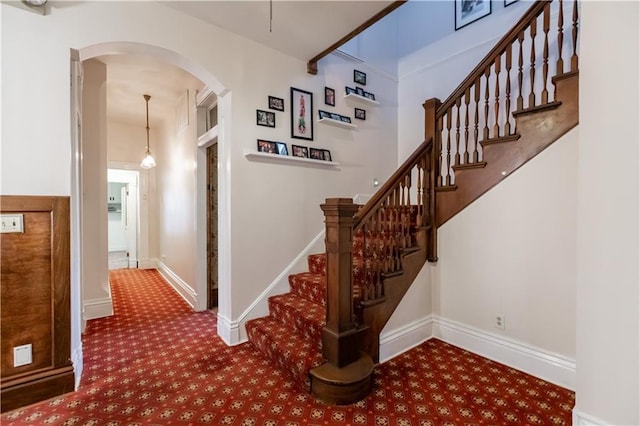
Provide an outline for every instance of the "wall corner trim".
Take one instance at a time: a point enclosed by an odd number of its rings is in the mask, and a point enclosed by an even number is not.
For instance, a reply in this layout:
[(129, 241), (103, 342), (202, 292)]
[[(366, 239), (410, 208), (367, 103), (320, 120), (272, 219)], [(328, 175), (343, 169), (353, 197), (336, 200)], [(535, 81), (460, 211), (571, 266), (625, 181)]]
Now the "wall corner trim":
[(493, 334), (485, 331), (434, 315), (433, 320), (433, 336), (451, 344), (525, 372), (534, 376), (571, 390), (575, 390), (576, 374), (576, 366), (575, 361), (561, 355), (543, 350), (525, 343)]
[(162, 262), (157, 262), (159, 272), (182, 298), (186, 301), (189, 306), (195, 310), (197, 310), (197, 292), (187, 283), (183, 280), (166, 265)]
[(240, 331), (241, 321), (231, 321), (226, 317), (219, 313), (218, 312), (217, 319), (218, 319), (217, 326), (217, 330), (218, 334), (222, 339), (228, 346), (233, 346), (238, 345), (248, 340), (246, 338), (242, 340)]

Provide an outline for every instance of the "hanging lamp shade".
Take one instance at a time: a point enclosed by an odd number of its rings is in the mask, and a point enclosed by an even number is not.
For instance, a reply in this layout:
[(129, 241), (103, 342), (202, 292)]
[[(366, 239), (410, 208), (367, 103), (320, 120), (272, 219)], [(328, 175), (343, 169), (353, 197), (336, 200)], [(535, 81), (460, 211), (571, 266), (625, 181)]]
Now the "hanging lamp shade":
[(146, 102), (146, 148), (145, 155), (142, 161), (140, 166), (144, 169), (148, 169), (152, 168), (156, 166), (156, 162), (151, 153), (149, 145), (149, 129), (150, 131), (149, 122), (149, 112), (148, 103), (151, 97), (150, 95), (143, 95)]

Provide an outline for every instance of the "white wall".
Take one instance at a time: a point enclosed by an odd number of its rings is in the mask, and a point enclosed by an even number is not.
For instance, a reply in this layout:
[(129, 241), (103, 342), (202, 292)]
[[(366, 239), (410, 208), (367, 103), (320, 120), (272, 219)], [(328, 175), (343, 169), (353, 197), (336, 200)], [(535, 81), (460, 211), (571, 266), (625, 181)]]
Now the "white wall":
[[(196, 230), (196, 160), (197, 138), (195, 114), (195, 102), (189, 102), (189, 114), (192, 118), (188, 126), (177, 133), (174, 123), (167, 126), (167, 130), (160, 137), (152, 135), (151, 139), (155, 141), (158, 183), (158, 229), (161, 269), (176, 276), (181, 283), (189, 288), (187, 293), (192, 294), (196, 291), (196, 232), (206, 233), (206, 229)], [(193, 101), (194, 92), (189, 93)], [(194, 300), (189, 300), (190, 304), (195, 305)]]
[[(559, 355), (571, 359), (575, 358), (575, 292), (576, 208), (578, 133), (573, 130), (515, 172), (442, 226), (439, 230), (438, 275), (433, 287), (434, 314), (492, 334), (527, 344), (534, 348)], [(506, 330), (494, 328), (495, 314), (505, 314)]]
[(639, 36), (640, 10), (638, 2), (582, 2), (582, 44), (580, 62), (580, 134), (577, 247), (577, 382), (574, 424), (601, 424), (640, 425), (639, 281), (639, 146), (640, 132), (638, 127), (639, 107)]

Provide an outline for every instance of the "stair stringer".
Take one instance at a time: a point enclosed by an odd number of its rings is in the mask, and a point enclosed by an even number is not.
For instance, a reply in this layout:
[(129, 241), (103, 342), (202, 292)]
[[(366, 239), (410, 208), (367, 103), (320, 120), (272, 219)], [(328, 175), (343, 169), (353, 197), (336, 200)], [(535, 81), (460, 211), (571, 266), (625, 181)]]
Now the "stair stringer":
[(364, 338), (363, 347), (363, 351), (369, 354), (375, 363), (379, 363), (380, 338), (380, 334), (387, 323), (427, 261), (426, 229), (419, 229), (416, 233), (416, 238), (418, 245), (418, 250), (406, 254), (402, 259), (402, 273), (389, 277), (385, 278), (383, 282), (384, 294), (384, 300), (380, 303), (369, 306), (362, 306), (362, 312), (363, 323), (370, 328)]
[(578, 72), (571, 72), (556, 77), (552, 80), (556, 87), (556, 101), (560, 103), (557, 107), (546, 109), (542, 108), (529, 111), (515, 112), (516, 128), (520, 138), (510, 142), (483, 145), (483, 160), (487, 165), (483, 168), (465, 169), (457, 170), (455, 178), (455, 190), (438, 191), (436, 197), (436, 225), (439, 227), (513, 172), (561, 137), (578, 124)]

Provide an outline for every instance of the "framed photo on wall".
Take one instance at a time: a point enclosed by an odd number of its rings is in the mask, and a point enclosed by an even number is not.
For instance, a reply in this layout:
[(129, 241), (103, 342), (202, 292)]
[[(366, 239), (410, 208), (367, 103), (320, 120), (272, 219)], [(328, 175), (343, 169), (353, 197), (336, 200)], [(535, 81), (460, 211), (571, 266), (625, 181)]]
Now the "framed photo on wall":
[(325, 87), (325, 104), (331, 106), (335, 106), (335, 90), (331, 88), (327, 87)]
[(291, 87), (291, 137), (293, 138), (309, 140), (313, 140), (313, 122), (312, 118), (313, 104), (313, 93)]
[(275, 120), (275, 113), (267, 111), (259, 110), (257, 110), (257, 125), (269, 127), (276, 127)]
[(308, 158), (308, 148), (304, 146), (301, 146), (292, 144), (292, 155), (296, 157), (307, 158)]
[(469, 24), (490, 14), (491, 12), (491, 0), (454, 0), (455, 8), (455, 30), (458, 30)]
[(268, 96), (268, 99), (269, 109), (271, 109), (279, 111), (284, 111), (284, 99), (272, 96)]

